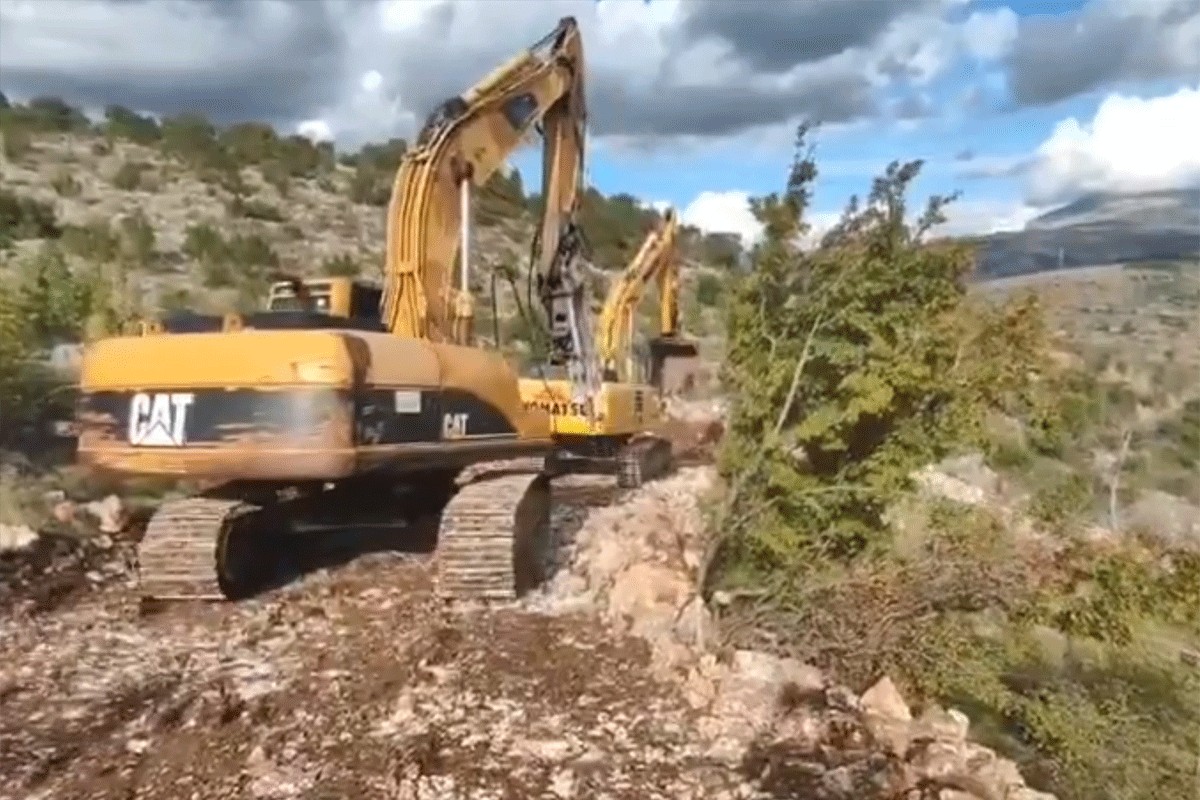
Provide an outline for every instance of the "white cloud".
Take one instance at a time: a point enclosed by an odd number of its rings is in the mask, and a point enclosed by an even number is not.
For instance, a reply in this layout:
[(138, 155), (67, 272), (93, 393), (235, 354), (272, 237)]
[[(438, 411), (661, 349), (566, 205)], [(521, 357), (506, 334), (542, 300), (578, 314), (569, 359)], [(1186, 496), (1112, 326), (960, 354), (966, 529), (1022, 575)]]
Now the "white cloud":
[(1018, 201), (984, 200), (956, 200), (944, 209), (947, 220), (931, 230), (932, 235), (951, 236), (980, 235), (1022, 229), (1027, 222), (1048, 209)]
[(260, 118), (291, 127), (303, 120), (324, 120), (343, 145), (355, 146), (363, 140), (412, 135), (417, 122), (444, 99), (467, 88), (490, 69), (548, 32), (560, 16), (576, 16), (585, 34), (593, 130), (601, 134), (675, 143), (690, 136), (714, 142), (771, 125), (787, 130), (800, 114), (836, 123), (873, 116), (877, 104), (866, 76), (883, 95), (896, 85), (931, 80), (962, 47), (963, 25), (944, 16), (959, 0), (921, 0), (880, 7), (877, 23), (862, 27), (843, 3), (749, 4), (731, 20), (724, 4), (684, 3), (679, 0), (543, 0), (539, 3), (419, 0), (379, 0), (371, 4), (346, 0), (274, 0), (221, 4), (164, 0), (119, 4), (111, 0), (0, 0), (0, 64), (7, 93), (23, 98), (49, 91), (81, 105), (117, 102), (165, 114), (200, 108), (223, 121)]
[(364, 73), (361, 78), (359, 84), (361, 89), (365, 92), (377, 92), (381, 87), (383, 83), (383, 77), (379, 71), (373, 69)]
[[(933, 235), (948, 236), (978, 235), (1020, 229), (1029, 221), (1048, 209), (1017, 201), (987, 200), (957, 200), (945, 209), (947, 221), (933, 229)], [(749, 192), (735, 191), (703, 191), (681, 211), (681, 220), (707, 233), (738, 233), (747, 247), (757, 242), (762, 234), (762, 227), (749, 210)], [(810, 229), (798, 240), (801, 247), (815, 247), (822, 237), (840, 221), (842, 212), (807, 211), (804, 218)], [(920, 213), (913, 213), (910, 223), (915, 224)]]
[(735, 233), (741, 236), (744, 245), (749, 246), (758, 240), (762, 232), (762, 226), (751, 212), (749, 204), (749, 192), (734, 190), (730, 191), (703, 191), (680, 212), (680, 220), (685, 224), (692, 225), (707, 233)]
[[(744, 247), (750, 247), (761, 239), (763, 227), (753, 215), (749, 206), (750, 193), (738, 190), (702, 192), (679, 213), (682, 223), (694, 226), (706, 233), (734, 233), (740, 236)], [(823, 235), (841, 219), (841, 212), (818, 212), (809, 210), (805, 212), (805, 221), (809, 227), (806, 233), (801, 236), (798, 243), (805, 248), (815, 246)]]
[(1200, 90), (1199, 83), (1195, 88), (1182, 88), (1170, 95), (1144, 99), (1117, 94), (1110, 95), (1101, 103), (1092, 121), (1082, 123), (1073, 117), (1060, 122), (1036, 151), (1027, 174), (1028, 200), (1040, 204), (1066, 200), (1084, 193), (1100, 191), (1145, 191), (1194, 185), (1200, 181)]
[(1004, 7), (991, 11), (978, 11), (971, 14), (963, 24), (961, 31), (961, 38), (965, 50), (975, 58), (986, 61), (1000, 59), (1009, 53), (1017, 39), (1019, 22), (1018, 16), (1010, 8)]
[(305, 137), (315, 142), (333, 141), (334, 137), (333, 132), (329, 125), (325, 120), (317, 119), (302, 121), (297, 127), (297, 131), (298, 135)]

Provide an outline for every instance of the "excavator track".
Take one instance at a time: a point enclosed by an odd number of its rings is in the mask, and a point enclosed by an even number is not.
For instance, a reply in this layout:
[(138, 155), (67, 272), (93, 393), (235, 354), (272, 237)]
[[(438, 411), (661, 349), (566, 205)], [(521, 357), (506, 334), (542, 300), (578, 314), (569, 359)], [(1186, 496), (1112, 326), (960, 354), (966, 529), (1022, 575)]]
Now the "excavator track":
[(151, 518), (138, 550), (138, 595), (143, 600), (157, 601), (178, 600), (224, 600), (230, 595), (225, 573), (235, 560), (236, 539), (235, 524), (241, 518), (256, 511), (258, 507), (240, 500), (194, 497), (164, 503)]
[(445, 600), (490, 601), (512, 601), (544, 580), (554, 550), (550, 522), (551, 496), (550, 477), (543, 472), (541, 458), (527, 464), (523, 461), (470, 477), (444, 508), (439, 532), (436, 562), (436, 586), (438, 594)]
[(630, 443), (617, 456), (617, 485), (623, 489), (639, 488), (644, 482), (660, 478), (672, 471), (673, 463), (671, 443), (656, 436), (643, 438)]

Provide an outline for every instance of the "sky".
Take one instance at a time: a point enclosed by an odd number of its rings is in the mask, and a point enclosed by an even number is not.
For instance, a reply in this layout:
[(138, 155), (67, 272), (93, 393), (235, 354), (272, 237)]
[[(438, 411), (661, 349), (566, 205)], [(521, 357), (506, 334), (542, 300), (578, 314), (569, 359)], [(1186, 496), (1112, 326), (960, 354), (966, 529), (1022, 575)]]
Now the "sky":
[[(813, 122), (819, 177), (810, 221), (818, 230), (832, 223), (851, 194), (867, 194), (873, 178), (892, 160), (926, 160), (911, 197), (919, 204), (930, 194), (962, 193), (941, 232), (957, 235), (1018, 228), (1039, 213), (1098, 190), (1123, 192), (1200, 187), (1200, 0), (0, 0), (0, 90), (15, 102), (50, 93), (96, 113), (112, 102), (157, 116), (197, 109), (224, 123), (254, 119), (354, 148), (367, 141), (410, 136), (428, 112), (552, 30), (561, 16), (575, 16), (584, 34), (589, 116), (588, 181), (607, 194), (627, 192), (652, 205), (674, 204), (684, 221), (710, 231), (740, 233), (748, 244), (760, 233), (746, 200), (783, 188), (797, 123)], [(530, 186), (539, 182), (540, 154), (532, 145), (511, 159)]]

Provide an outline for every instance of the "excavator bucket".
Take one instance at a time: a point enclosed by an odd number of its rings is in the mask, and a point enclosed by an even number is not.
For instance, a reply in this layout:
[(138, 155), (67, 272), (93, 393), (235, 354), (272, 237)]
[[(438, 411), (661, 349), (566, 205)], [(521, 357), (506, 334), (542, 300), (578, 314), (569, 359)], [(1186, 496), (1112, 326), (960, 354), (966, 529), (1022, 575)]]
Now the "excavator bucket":
[(688, 395), (694, 390), (699, 379), (701, 367), (698, 345), (692, 340), (675, 336), (660, 336), (649, 340), (650, 370), (650, 382), (661, 394)]

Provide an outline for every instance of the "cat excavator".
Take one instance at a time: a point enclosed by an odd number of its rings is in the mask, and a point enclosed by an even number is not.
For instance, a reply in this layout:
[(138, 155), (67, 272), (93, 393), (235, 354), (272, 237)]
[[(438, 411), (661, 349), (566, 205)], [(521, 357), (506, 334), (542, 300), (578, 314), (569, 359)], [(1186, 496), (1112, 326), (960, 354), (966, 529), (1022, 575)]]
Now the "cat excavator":
[[(658, 431), (666, 420), (662, 379), (665, 369), (699, 357), (695, 343), (679, 334), (678, 313), (679, 271), (677, 247), (678, 223), (674, 209), (669, 209), (656, 227), (650, 231), (618, 280), (611, 286), (599, 317), (594, 345), (600, 384), (582, 400), (572, 397), (572, 383), (566, 379), (522, 378), (521, 391), (527, 407), (549, 411), (558, 448), (549, 458), (549, 469), (558, 472), (616, 472), (618, 486), (632, 489), (671, 470), (672, 461), (671, 442)], [(657, 281), (659, 292), (659, 335), (650, 340), (649, 385), (635, 365), (632, 346), (636, 312), (648, 284)]]
[(499, 353), (469, 344), (473, 302), (467, 290), (466, 217), (472, 185), (479, 187), (536, 128), (542, 133), (544, 216), (535, 253), (541, 300), (551, 322), (551, 364), (577, 384), (587, 379), (592, 355), (581, 351), (585, 293), (573, 265), (582, 239), (575, 220), (585, 148), (586, 103), (583, 46), (576, 20), (567, 16), (550, 34), (432, 113), (398, 169), (388, 210), (384, 285), (338, 279), (277, 282), (265, 311), (243, 315), (178, 315), (145, 325), (137, 334), (106, 337), (88, 345), (82, 360), (77, 411), (78, 462), (94, 471), (122, 476), (171, 476), (205, 485), (193, 495), (165, 502), (152, 514), (137, 553), (139, 594), (143, 600), (237, 599), (260, 588), (291, 549), (287, 536), (307, 529), (360, 524), (373, 513), (406, 521), (437, 514), (436, 586), (443, 598), (510, 600), (542, 580), (550, 545), (551, 484), (544, 460), (556, 447), (549, 413), (523, 404), (517, 372)]

